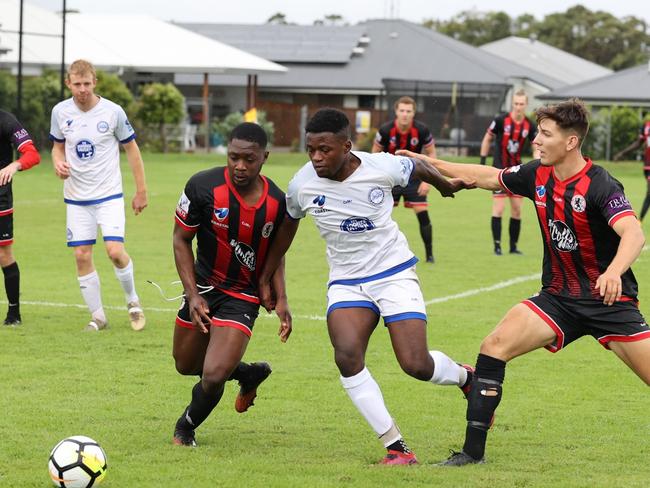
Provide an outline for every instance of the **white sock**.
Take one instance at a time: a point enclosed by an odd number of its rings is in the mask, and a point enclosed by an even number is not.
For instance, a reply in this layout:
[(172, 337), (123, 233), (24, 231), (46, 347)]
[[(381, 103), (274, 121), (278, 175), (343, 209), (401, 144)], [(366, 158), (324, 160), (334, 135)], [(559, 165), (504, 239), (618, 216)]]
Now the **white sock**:
[(93, 273), (78, 277), (79, 284), (82, 296), (88, 307), (93, 319), (97, 319), (105, 323), (106, 319), (101, 300), (101, 289), (99, 277), (96, 271), (91, 272)]
[(115, 274), (122, 287), (124, 291), (127, 303), (135, 302), (139, 302), (138, 296), (135, 290), (134, 276), (133, 269), (133, 263), (130, 259), (128, 263), (125, 268), (120, 268), (114, 267)]
[[(393, 420), (386, 407), (384, 401), (381, 391), (378, 385), (372, 377), (368, 369), (364, 367), (362, 371), (355, 375), (350, 377), (340, 377), (341, 382), (352, 402), (363, 416), (379, 438), (393, 428)], [(402, 437), (396, 429), (397, 437), (393, 439), (382, 439), (385, 445), (389, 445)]]
[(452, 385), (463, 386), (467, 379), (467, 370), (455, 362), (445, 354), (439, 351), (429, 351), (430, 354), (434, 362), (434, 372), (433, 376), (429, 381), (435, 384), (442, 385)]

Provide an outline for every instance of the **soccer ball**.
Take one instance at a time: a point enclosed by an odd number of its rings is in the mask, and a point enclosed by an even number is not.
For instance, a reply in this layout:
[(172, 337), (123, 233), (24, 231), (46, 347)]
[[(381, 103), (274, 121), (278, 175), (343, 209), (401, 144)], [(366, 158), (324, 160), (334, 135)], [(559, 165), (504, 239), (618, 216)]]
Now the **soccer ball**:
[(97, 442), (87, 436), (73, 436), (62, 440), (53, 448), (50, 454), (48, 464), (50, 476), (56, 487), (63, 488), (89, 488), (98, 485), (105, 477), (107, 466), (106, 454)]

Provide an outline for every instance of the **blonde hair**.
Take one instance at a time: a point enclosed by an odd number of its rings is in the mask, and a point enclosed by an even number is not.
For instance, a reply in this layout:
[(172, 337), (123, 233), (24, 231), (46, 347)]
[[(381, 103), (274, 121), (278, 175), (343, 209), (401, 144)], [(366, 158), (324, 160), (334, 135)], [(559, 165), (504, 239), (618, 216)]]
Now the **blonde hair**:
[(399, 104), (408, 104), (413, 106), (414, 113), (417, 109), (416, 103), (414, 99), (408, 96), (402, 96), (395, 102), (394, 107), (395, 111), (397, 109)]
[(71, 64), (68, 68), (67, 73), (67, 79), (70, 80), (70, 75), (74, 74), (80, 76), (88, 75), (88, 74), (92, 75), (93, 79), (96, 79), (96, 72), (95, 68), (92, 63), (86, 60), (82, 59), (78, 59)]
[(513, 94), (513, 98), (517, 96), (522, 96), (526, 98), (526, 101), (528, 101), (528, 96), (524, 89), (519, 89)]

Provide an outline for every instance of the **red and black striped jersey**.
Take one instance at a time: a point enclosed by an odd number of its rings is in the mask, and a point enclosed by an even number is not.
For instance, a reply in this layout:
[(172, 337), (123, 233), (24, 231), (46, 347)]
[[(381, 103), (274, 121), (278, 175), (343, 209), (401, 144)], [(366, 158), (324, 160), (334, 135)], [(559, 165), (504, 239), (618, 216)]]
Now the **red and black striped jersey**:
[(650, 121), (646, 121), (640, 128), (639, 137), (642, 143), (645, 143), (644, 157), (645, 169), (650, 169)]
[(225, 293), (258, 304), (258, 275), (264, 264), (268, 249), (286, 213), (285, 195), (271, 180), (261, 175), (263, 183), (263, 192), (257, 204), (248, 206), (231, 181), (227, 168), (218, 167), (197, 173), (189, 179), (177, 206), (175, 218), (178, 225), (191, 232), (196, 232), (197, 244), (195, 271), (199, 281), (217, 288)]
[(527, 138), (531, 143), (536, 136), (537, 130), (536, 125), (527, 117), (517, 123), (510, 113), (503, 113), (494, 118), (487, 130), (488, 133), (495, 136), (493, 166), (497, 168), (505, 168), (521, 164), (521, 160), (522, 151)]
[[(543, 166), (539, 160), (502, 170), (499, 174), (499, 181), (506, 191), (529, 198), (534, 202), (544, 243), (544, 251), (542, 281), (543, 289), (553, 294), (575, 298), (602, 299), (595, 287), (596, 280), (608, 267), (617, 253), (620, 237), (611, 227), (622, 217), (635, 215), (625, 195), (623, 186), (603, 168), (586, 159), (586, 166), (577, 174), (563, 182), (556, 177), (552, 166)], [(632, 270), (628, 269), (621, 277), (623, 299), (637, 299), (638, 285)]]
[(414, 120), (410, 128), (403, 132), (400, 131), (395, 120), (386, 123), (381, 126), (378, 131), (375, 140), (376, 143), (382, 146), (384, 152), (395, 154), (395, 150), (404, 149), (421, 154), (423, 147), (429, 146), (434, 143), (434, 139), (428, 128), (421, 122)]

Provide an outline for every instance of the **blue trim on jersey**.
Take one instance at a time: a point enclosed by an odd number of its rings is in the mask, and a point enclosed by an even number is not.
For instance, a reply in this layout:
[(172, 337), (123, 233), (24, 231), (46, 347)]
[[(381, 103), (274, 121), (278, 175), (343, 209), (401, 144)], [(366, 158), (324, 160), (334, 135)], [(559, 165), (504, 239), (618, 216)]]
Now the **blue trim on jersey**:
[(327, 311), (326, 315), (328, 315), (333, 311), (338, 309), (351, 308), (365, 308), (373, 310), (377, 315), (381, 315), (379, 309), (373, 302), (365, 301), (346, 301), (342, 302), (338, 302), (330, 306)]
[(65, 141), (65, 139), (61, 139), (57, 138), (51, 134), (49, 134), (49, 138), (52, 142), (53, 141), (60, 143), (64, 143)]
[(378, 280), (396, 274), (413, 266), (418, 262), (418, 258), (415, 256), (403, 263), (395, 266), (379, 273), (362, 278), (352, 279), (343, 279), (331, 281), (328, 285), (328, 288), (335, 284), (342, 285), (355, 285)]
[(82, 206), (86, 206), (93, 205), (101, 203), (115, 199), (123, 198), (123, 193), (117, 194), (95, 200), (81, 201), (72, 200), (64, 198), (64, 202), (67, 204)]
[(384, 323), (387, 324), (392, 323), (398, 321), (413, 319), (420, 319), (426, 322), (427, 318), (426, 314), (418, 312), (406, 312), (388, 316), (384, 317)]
[(125, 144), (135, 139), (136, 138), (136, 134), (134, 133), (125, 139), (120, 141), (120, 144)]
[(124, 242), (124, 238), (119, 236), (104, 236), (103, 239), (105, 241), (111, 241)]
[(85, 245), (93, 245), (96, 243), (96, 239), (88, 239), (90, 240), (72, 241), (68, 242), (67, 245), (69, 247), (73, 247)]

